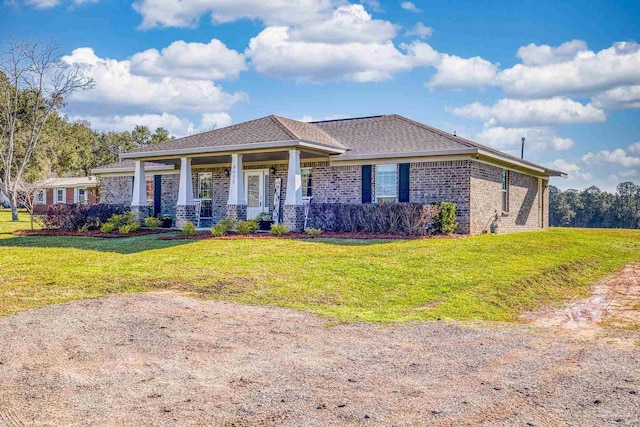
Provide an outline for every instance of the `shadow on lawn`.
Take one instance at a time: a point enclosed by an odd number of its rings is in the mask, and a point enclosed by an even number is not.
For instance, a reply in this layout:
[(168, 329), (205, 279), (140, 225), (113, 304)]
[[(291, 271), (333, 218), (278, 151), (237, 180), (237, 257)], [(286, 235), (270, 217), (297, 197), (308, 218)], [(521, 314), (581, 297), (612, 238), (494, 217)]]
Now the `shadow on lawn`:
[(189, 240), (158, 240), (156, 235), (148, 235), (146, 236), (124, 238), (113, 238), (107, 239), (88, 237), (52, 236), (26, 236), (0, 239), (0, 248), (4, 247), (23, 248), (64, 248), (103, 252), (109, 252), (121, 254), (132, 254), (151, 250), (168, 248), (196, 242)]

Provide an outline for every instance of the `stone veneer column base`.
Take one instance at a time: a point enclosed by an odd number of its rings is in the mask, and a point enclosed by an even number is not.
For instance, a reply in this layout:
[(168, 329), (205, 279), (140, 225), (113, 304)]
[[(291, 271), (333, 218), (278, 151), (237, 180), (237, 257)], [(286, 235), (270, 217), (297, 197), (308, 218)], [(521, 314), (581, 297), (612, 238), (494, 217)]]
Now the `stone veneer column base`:
[(301, 205), (285, 205), (283, 209), (283, 222), (287, 227), (291, 231), (299, 232), (304, 230), (304, 207)]
[(189, 221), (195, 224), (196, 213), (195, 209), (195, 205), (176, 205), (176, 228), (182, 228), (187, 221)]
[(144, 221), (149, 215), (149, 207), (147, 206), (131, 206), (130, 209), (132, 216), (144, 225)]
[(245, 221), (247, 218), (247, 206), (245, 205), (227, 205), (226, 211), (226, 215), (228, 216), (232, 216), (236, 217), (237, 220), (241, 221)]

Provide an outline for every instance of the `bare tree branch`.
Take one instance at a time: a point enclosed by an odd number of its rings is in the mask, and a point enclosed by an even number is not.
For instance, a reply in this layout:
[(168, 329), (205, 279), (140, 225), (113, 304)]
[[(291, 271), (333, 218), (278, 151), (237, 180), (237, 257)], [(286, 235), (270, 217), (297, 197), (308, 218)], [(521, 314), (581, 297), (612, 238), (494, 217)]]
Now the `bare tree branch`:
[(44, 126), (52, 114), (65, 106), (67, 98), (75, 92), (94, 88), (94, 80), (85, 75), (82, 69), (62, 62), (59, 50), (54, 42), (43, 44), (38, 40), (28, 41), (12, 38), (1, 44), (0, 55), (0, 168), (2, 168), (2, 187), (11, 200), (13, 221), (17, 221), (17, 198), (23, 173), (39, 141)]

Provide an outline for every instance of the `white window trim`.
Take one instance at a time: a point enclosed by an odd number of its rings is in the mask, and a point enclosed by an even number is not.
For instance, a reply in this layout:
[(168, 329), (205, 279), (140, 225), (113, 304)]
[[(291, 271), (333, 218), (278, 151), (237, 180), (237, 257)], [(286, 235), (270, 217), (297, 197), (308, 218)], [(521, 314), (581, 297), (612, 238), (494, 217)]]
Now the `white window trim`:
[[(501, 207), (503, 213), (509, 213), (510, 205), (510, 171), (503, 168), (501, 176)], [(506, 202), (506, 210), (505, 207), (505, 200)], [(504, 182), (506, 177), (506, 183)], [(506, 194), (506, 200), (505, 197), (505, 192)]]
[(311, 167), (304, 167), (302, 168), (301, 169), (301, 177), (303, 176), (302, 171), (307, 170), (311, 171), (310, 172), (311, 177), (312, 189), (311, 187), (312, 196), (307, 196), (305, 192), (303, 190), (303, 194), (302, 198), (304, 203), (309, 203), (311, 200), (313, 196), (313, 168)]
[[(57, 204), (66, 204), (66, 188), (55, 188), (54, 191), (54, 203)], [(62, 191), (62, 196), (63, 196), (61, 200), (58, 199), (58, 191)]]
[[(86, 188), (75, 188), (74, 191), (74, 203), (78, 204), (81, 203), (88, 204), (88, 189)], [(80, 190), (84, 190), (85, 194), (85, 200), (83, 201), (80, 200)]]
[[(46, 205), (47, 202), (46, 197), (46, 189), (37, 189), (35, 194), (34, 197), (35, 197), (34, 200), (35, 204), (42, 205)], [(38, 195), (41, 194), (42, 194), (42, 202), (38, 201)]]
[[(398, 200), (398, 163), (393, 163), (391, 164), (376, 164), (374, 170), (374, 185), (373, 187), (374, 199), (376, 203), (379, 203), (379, 199), (384, 198), (389, 198), (394, 197), (396, 203)], [(383, 196), (378, 195), (378, 167), (383, 166), (395, 166), (395, 178), (394, 191), (394, 195), (381, 195)]]

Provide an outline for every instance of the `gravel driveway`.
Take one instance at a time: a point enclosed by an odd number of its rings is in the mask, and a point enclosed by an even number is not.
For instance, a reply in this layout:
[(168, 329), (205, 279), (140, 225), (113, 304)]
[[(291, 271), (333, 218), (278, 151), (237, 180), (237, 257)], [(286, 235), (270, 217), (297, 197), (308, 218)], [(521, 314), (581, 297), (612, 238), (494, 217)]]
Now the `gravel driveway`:
[(566, 425), (585, 426), (608, 425), (640, 425), (640, 333), (604, 331), (589, 339), (571, 334), (532, 330), (525, 326), (463, 325), (435, 322), (384, 327), (373, 325), (326, 325), (326, 319), (298, 311), (201, 300), (167, 292), (118, 296), (51, 306), (0, 319), (0, 425), (346, 425), (536, 425)]

